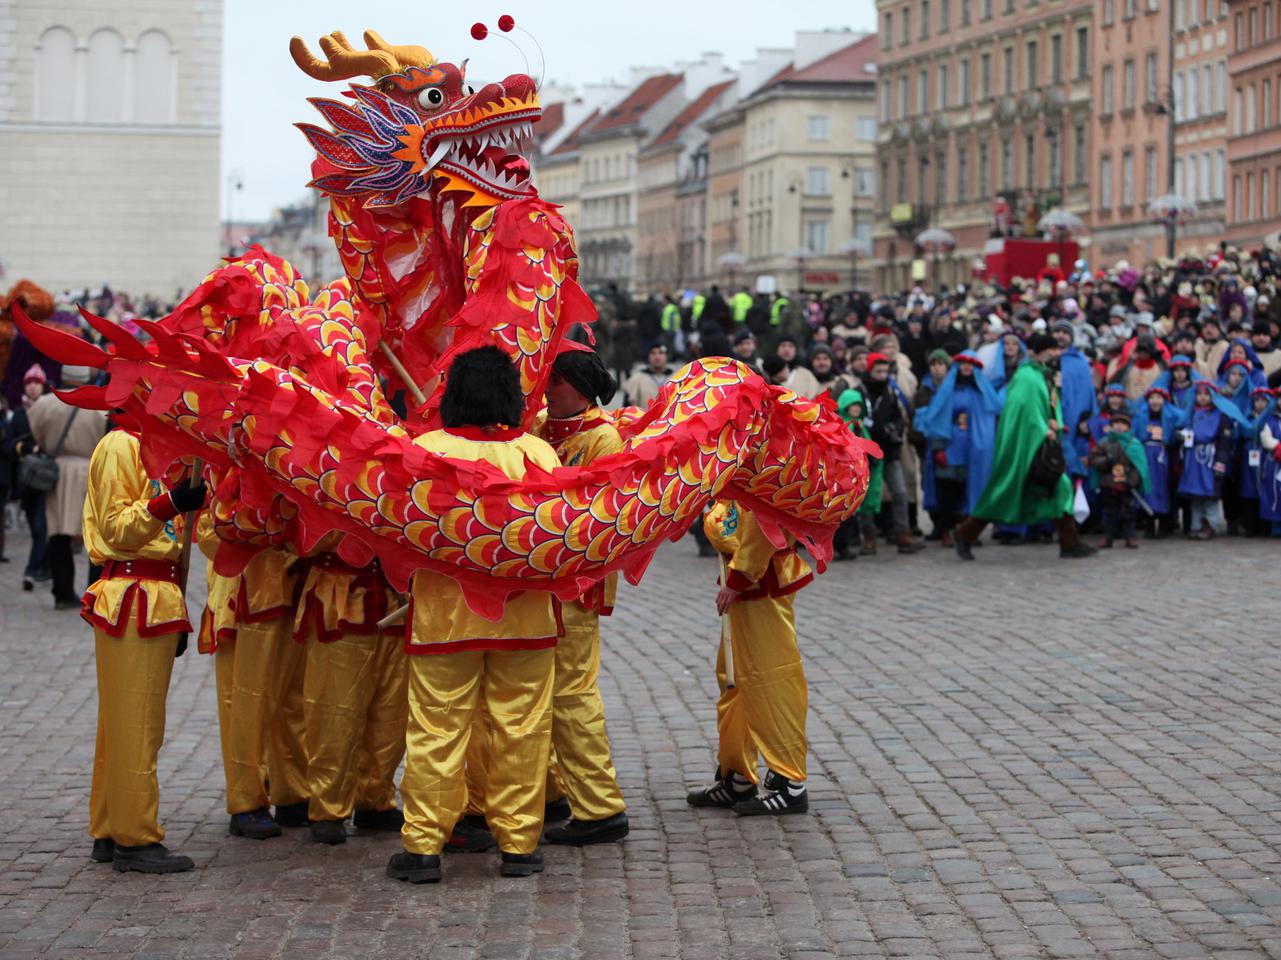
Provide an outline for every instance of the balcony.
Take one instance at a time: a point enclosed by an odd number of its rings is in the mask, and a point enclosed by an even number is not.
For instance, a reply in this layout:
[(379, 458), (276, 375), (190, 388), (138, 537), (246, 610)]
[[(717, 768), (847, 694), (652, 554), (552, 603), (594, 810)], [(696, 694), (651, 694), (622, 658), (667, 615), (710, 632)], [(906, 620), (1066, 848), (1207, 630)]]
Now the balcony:
[(928, 206), (922, 204), (906, 203), (899, 203), (891, 206), (889, 213), (889, 221), (892, 228), (901, 236), (911, 236), (928, 225), (930, 218), (930, 210)]

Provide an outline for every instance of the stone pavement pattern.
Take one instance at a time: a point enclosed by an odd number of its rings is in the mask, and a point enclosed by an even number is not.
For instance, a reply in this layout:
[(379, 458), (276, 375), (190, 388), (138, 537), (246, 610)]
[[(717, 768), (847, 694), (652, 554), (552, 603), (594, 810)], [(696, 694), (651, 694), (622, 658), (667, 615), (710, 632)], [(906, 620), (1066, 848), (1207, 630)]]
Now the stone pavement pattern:
[(92, 641), (75, 614), (55, 614), (47, 592), (20, 593), (20, 562), (0, 567), (0, 957), (471, 958), (570, 960), (962, 957), (1281, 958), (1280, 660), (1276, 648), (1274, 572), (1281, 544), (1249, 541), (1150, 544), (1083, 562), (1059, 562), (1053, 547), (985, 548), (966, 566), (938, 548), (910, 560), (887, 555), (836, 566), (798, 599), (801, 639), (811, 686), (811, 817), (748, 820), (685, 806), (686, 788), (706, 781), (714, 765), (714, 563), (696, 559), (688, 541), (663, 549), (641, 587), (625, 590), (606, 630), (603, 685), (615, 755), (634, 830), (625, 844), (582, 850), (546, 847), (547, 873), (532, 881), (498, 879), (493, 856), (452, 856), (443, 886), (407, 887), (381, 875), (396, 837), (356, 835), (337, 849), (309, 843), (303, 830), (261, 844), (227, 836), (211, 662), (190, 653), (178, 663), (169, 700), (169, 736), (161, 757), (162, 815), (172, 846), (195, 857), (196, 871), (171, 878), (121, 875), (88, 860), (87, 799), (96, 710)]

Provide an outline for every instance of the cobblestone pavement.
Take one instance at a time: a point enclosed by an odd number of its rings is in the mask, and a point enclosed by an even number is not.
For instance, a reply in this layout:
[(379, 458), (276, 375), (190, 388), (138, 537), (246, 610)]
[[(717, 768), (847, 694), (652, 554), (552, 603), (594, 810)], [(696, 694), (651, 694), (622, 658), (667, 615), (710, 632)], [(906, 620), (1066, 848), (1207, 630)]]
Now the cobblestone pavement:
[(619, 847), (546, 850), (547, 873), (531, 881), (498, 879), (492, 856), (451, 857), (442, 886), (408, 887), (381, 876), (397, 838), (356, 836), (338, 849), (311, 844), (301, 830), (261, 844), (226, 835), (211, 663), (190, 653), (177, 666), (169, 701), (169, 735), (161, 756), (162, 814), (172, 846), (195, 857), (196, 871), (167, 878), (121, 875), (88, 860), (87, 804), (96, 704), (91, 636), (74, 614), (54, 613), (48, 593), (20, 593), (20, 562), (0, 568), (0, 957), (468, 958), (817, 960), (832, 957), (1281, 957), (1280, 659), (1276, 650), (1275, 542), (1150, 543), (1083, 562), (1059, 562), (1052, 547), (987, 548), (966, 566), (938, 548), (912, 559), (888, 555), (837, 566), (799, 597), (798, 612), (811, 689), (811, 816), (776, 821), (687, 808), (684, 790), (707, 779), (713, 765), (714, 566), (685, 542), (662, 550), (642, 587), (626, 591), (606, 632), (604, 690), (617, 765), (630, 806), (633, 834)]

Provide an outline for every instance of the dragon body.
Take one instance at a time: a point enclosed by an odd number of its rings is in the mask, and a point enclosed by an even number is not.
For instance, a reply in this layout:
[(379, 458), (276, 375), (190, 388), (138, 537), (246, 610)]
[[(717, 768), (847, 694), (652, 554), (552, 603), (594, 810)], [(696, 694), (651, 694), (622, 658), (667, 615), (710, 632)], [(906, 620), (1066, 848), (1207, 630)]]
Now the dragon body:
[(662, 541), (682, 534), (713, 497), (732, 497), (755, 509), (767, 534), (781, 544), (789, 531), (825, 560), (834, 526), (857, 509), (868, 487), (867, 455), (880, 451), (852, 435), (830, 409), (769, 384), (742, 363), (711, 358), (685, 366), (648, 409), (618, 416), (625, 450), (587, 466), (530, 472), (518, 483), (484, 462), (460, 462), (425, 452), (412, 438), (434, 422), (435, 391), (402, 422), (379, 385), (437, 385), (454, 355), (496, 342), (516, 360), (532, 424), (558, 344), (572, 325), (595, 319), (590, 301), (578, 285), (572, 233), (556, 208), (537, 197), (522, 152), (540, 109), (532, 80), (519, 75), (470, 93), (460, 68), (435, 62), (422, 47), (393, 47), (367, 32), (368, 51), (355, 51), (339, 33), (321, 40), (329, 60), (316, 60), (296, 38), (294, 60), (320, 80), (372, 73), (374, 87), (352, 85), (349, 103), (313, 100), (331, 129), (300, 125), (318, 153), (312, 184), (331, 198), (330, 228), (347, 274), (313, 296), (292, 265), (256, 247), (211, 273), (168, 318), (145, 326), (146, 346), (103, 318), (86, 317), (112, 345), (108, 352), (53, 330), (22, 323), (29, 336), (51, 356), (108, 370), (110, 384), (71, 391), (66, 399), (85, 407), (120, 408), (140, 427), (148, 466), (158, 471), (182, 457), (201, 456), (216, 484), (218, 529), (242, 551), (285, 539), (306, 553), (335, 531), (343, 534), (337, 552), (356, 564), (377, 557), (395, 586), (402, 587), (416, 569), (433, 569), (456, 579), (476, 612), (497, 619), (509, 594), (534, 587), (571, 599), (609, 572), (620, 570), (635, 582)]

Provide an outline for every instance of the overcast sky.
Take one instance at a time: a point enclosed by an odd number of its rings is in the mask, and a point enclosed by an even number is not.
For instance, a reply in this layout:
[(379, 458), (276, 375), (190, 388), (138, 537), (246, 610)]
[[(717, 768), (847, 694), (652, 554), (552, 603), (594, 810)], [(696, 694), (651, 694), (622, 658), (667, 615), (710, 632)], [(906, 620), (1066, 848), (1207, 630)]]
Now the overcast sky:
[[(235, 219), (263, 219), (275, 208), (304, 198), (310, 160), (314, 155), (292, 123), (320, 119), (304, 98), (321, 95), (337, 97), (346, 84), (323, 84), (306, 77), (294, 65), (287, 49), (290, 36), (299, 34), (319, 56), (318, 37), (338, 28), (357, 44), (364, 29), (373, 28), (392, 44), (420, 44), (440, 59), (456, 62), (469, 58), (468, 79), (494, 79), (526, 70), (520, 52), (500, 38), (493, 24), (505, 12), (536, 37), (546, 54), (548, 81), (578, 84), (611, 78), (623, 80), (630, 65), (668, 65), (678, 60), (695, 60), (704, 51), (721, 51), (732, 66), (750, 57), (758, 46), (789, 46), (797, 29), (849, 28), (865, 32), (875, 28), (874, 0), (756, 0), (696, 2), (689, 0), (646, 0), (642, 3), (597, 2), (593, 4), (563, 0), (505, 3), (450, 2), (443, 0), (312, 0), (284, 3), (267, 0), (226, 0), (222, 121), (223, 217), (228, 216), (227, 183), (230, 175), (239, 174), (244, 186), (233, 199)], [(527, 36), (515, 30), (511, 35), (525, 48), (536, 80), (539, 70), (537, 50)], [(468, 28), (479, 19), (491, 26), (490, 38), (479, 43), (471, 39)]]

